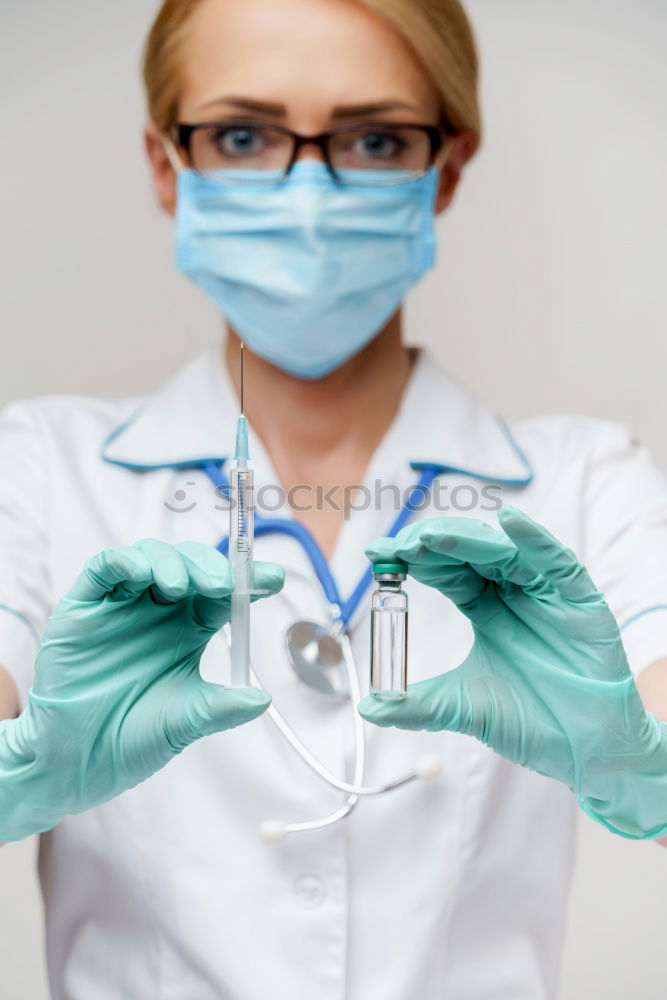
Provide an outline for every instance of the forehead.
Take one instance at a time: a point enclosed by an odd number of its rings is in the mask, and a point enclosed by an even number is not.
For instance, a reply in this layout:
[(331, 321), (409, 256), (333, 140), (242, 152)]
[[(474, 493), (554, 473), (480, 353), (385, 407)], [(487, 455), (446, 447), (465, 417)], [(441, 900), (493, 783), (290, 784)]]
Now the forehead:
[(292, 106), (316, 101), (360, 103), (392, 97), (407, 97), (428, 107), (437, 99), (435, 89), (409, 45), (392, 25), (354, 0), (204, 0), (191, 20), (184, 51), (183, 105), (197, 106), (224, 93), (275, 100)]

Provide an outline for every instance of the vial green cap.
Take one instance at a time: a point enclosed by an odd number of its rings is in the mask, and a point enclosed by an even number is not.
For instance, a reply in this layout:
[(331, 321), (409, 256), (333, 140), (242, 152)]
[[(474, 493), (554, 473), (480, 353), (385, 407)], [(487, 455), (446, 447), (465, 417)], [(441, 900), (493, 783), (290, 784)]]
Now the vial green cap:
[(395, 560), (391, 562), (373, 563), (373, 575), (385, 574), (402, 575), (407, 575), (407, 564), (400, 560)]

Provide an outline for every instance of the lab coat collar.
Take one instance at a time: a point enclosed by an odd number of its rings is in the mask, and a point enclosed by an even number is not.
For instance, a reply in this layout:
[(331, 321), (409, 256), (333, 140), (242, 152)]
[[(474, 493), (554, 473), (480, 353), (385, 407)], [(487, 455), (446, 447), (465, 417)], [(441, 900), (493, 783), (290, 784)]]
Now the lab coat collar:
[(434, 469), (438, 472), (460, 473), (487, 482), (519, 487), (528, 485), (533, 480), (533, 471), (529, 461), (520, 448), (504, 419), (481, 403), (442, 369), (428, 353), (422, 352), (419, 356), (413, 374), (400, 405), (398, 416), (393, 425), (398, 435), (396, 445), (414, 469)]
[(166, 468), (187, 468), (210, 462), (223, 462), (233, 454), (236, 423), (239, 404), (218, 347), (198, 355), (153, 394), (147, 397), (125, 423), (116, 428), (103, 445), (102, 456), (105, 461), (139, 471)]
[[(456, 471), (481, 480), (516, 486), (528, 485), (532, 478), (532, 469), (502, 418), (484, 406), (440, 369), (428, 353), (420, 353), (396, 417), (381, 449), (389, 447), (397, 457), (404, 457), (415, 468), (433, 467), (440, 471)], [(232, 455), (238, 403), (218, 346), (195, 358), (154, 394), (146, 398), (129, 420), (115, 430), (103, 445), (102, 456), (105, 461), (134, 470), (193, 467), (208, 462), (223, 462)]]

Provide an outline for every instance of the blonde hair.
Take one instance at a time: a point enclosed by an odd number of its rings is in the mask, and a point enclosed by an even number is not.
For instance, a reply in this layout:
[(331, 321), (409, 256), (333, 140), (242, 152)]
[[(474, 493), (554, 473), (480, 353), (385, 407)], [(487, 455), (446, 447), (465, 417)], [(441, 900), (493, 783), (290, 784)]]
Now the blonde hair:
[[(459, 0), (359, 0), (362, 5), (388, 20), (409, 43), (437, 88), (442, 102), (443, 118), (456, 132), (471, 131), (480, 134), (481, 120), (478, 95), (478, 59), (472, 27)], [(164, 133), (170, 132), (177, 120), (184, 43), (190, 19), (203, 0), (164, 0), (150, 31), (145, 48), (143, 70), (151, 120)]]

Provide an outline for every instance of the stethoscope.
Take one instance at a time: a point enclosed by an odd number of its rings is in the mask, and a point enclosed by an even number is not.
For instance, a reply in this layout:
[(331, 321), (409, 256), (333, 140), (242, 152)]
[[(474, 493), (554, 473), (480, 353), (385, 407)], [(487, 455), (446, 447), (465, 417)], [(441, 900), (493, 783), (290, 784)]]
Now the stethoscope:
[[(364, 786), (365, 748), (364, 721), (355, 709), (361, 697), (358, 674), (348, 633), (351, 620), (373, 580), (372, 569), (368, 566), (348, 599), (344, 601), (323, 552), (307, 528), (299, 522), (285, 518), (267, 518), (255, 512), (255, 538), (270, 534), (282, 534), (292, 538), (301, 545), (313, 568), (329, 605), (332, 621), (329, 627), (307, 621), (297, 621), (286, 631), (285, 652), (292, 669), (302, 682), (326, 695), (350, 699), (353, 716), (355, 759), (352, 783), (343, 781), (326, 768), (305, 745), (275, 706), (271, 705), (267, 714), (285, 739), (298, 755), (324, 782), (346, 794), (343, 806), (321, 819), (289, 824), (279, 820), (265, 820), (260, 827), (260, 834), (266, 843), (276, 843), (289, 834), (325, 828), (343, 820), (357, 805), (360, 797), (383, 794), (419, 779), (435, 779), (443, 772), (440, 758), (430, 755), (423, 757), (408, 774), (377, 787)], [(419, 478), (386, 535), (395, 537), (427, 494), (435, 477), (444, 470), (439, 466), (415, 465)], [(208, 462), (200, 466), (223, 496), (229, 496), (229, 482), (218, 463)], [(229, 538), (225, 536), (216, 547), (224, 556), (228, 552)], [(251, 683), (261, 686), (256, 673), (251, 669)]]

